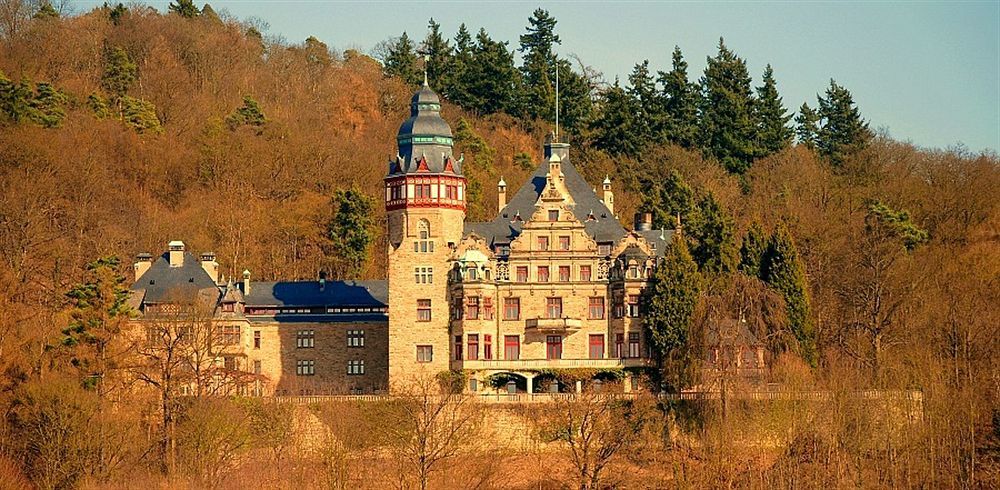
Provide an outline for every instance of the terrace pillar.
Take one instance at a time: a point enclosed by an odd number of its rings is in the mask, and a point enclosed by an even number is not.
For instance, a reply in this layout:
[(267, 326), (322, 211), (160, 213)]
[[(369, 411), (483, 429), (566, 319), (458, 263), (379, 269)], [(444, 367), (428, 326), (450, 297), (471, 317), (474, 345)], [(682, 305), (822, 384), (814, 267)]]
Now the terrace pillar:
[(622, 388), (624, 393), (630, 393), (631, 391), (632, 379), (632, 375), (628, 373), (626, 373), (624, 378), (623, 379), (623, 384)]
[(581, 380), (577, 380), (575, 384), (575, 392), (577, 393), (581, 393), (582, 391), (582, 382)]
[(533, 392), (533, 377), (529, 376), (526, 376), (526, 389), (528, 394), (532, 394)]

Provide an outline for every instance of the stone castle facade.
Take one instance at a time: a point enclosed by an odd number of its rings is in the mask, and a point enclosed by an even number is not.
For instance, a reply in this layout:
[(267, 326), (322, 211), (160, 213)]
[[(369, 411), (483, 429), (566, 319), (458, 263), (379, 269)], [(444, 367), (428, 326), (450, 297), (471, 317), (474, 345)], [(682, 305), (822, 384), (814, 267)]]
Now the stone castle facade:
[[(149, 253), (137, 256), (132, 304), (140, 314), (137, 322), (148, 325), (175, 311), (178, 297), (195, 298), (213, 326), (218, 346), (214, 368), (247, 374), (243, 389), (262, 395), (332, 394), (382, 392), (416, 377), (461, 371), (466, 392), (516, 393), (580, 389), (580, 384), (614, 379), (627, 389), (637, 387), (635, 374), (654, 365), (641, 323), (640, 296), (674, 230), (651, 230), (649, 215), (637, 219), (635, 228), (627, 231), (616, 218), (610, 178), (603, 181), (600, 196), (573, 167), (569, 145), (553, 139), (544, 144), (544, 159), (528, 180), (507, 200), (506, 182), (499, 181), (499, 213), (491, 222), (466, 222), (466, 187), (462, 158), (452, 155), (452, 132), (440, 114), (440, 98), (426, 85), (412, 97), (411, 116), (401, 125), (397, 138), (399, 153), (389, 162), (384, 189), (387, 223), (387, 279), (383, 281), (317, 281), (255, 282), (246, 270), (242, 282), (220, 283), (214, 254), (191, 255), (182, 242), (171, 242), (166, 253), (155, 261)], [(743, 342), (734, 358), (748, 368), (762, 368), (763, 358), (760, 343)], [(580, 373), (571, 384), (559, 373)]]

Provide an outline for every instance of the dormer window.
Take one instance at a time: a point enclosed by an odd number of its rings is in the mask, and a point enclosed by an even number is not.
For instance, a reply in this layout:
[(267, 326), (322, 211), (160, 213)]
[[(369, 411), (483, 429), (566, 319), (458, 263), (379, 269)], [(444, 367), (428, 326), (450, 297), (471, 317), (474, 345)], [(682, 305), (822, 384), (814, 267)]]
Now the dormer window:
[(553, 222), (558, 221), (559, 219), (559, 211), (557, 210), (549, 210), (548, 213), (548, 221)]

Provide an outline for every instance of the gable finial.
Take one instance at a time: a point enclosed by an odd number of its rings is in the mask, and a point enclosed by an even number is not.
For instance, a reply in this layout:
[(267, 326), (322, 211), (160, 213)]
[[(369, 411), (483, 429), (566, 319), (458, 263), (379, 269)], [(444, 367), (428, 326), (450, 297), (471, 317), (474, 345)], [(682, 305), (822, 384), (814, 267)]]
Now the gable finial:
[(423, 73), (424, 77), (423, 84), (424, 87), (429, 87), (428, 74), (428, 66), (430, 57), (428, 53), (423, 55), (424, 60), (423, 69)]

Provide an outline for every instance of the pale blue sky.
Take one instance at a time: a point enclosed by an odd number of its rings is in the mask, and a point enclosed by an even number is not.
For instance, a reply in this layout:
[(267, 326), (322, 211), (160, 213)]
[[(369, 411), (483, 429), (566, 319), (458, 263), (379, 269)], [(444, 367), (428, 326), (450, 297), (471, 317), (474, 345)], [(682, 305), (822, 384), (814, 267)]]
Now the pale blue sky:
[[(815, 94), (824, 90), (832, 77), (849, 89), (873, 128), (887, 128), (893, 137), (927, 147), (948, 147), (961, 142), (973, 151), (1000, 149), (1000, 1), (966, 2), (744, 2), (703, 3), (654, 1), (636, 2), (366, 2), (216, 0), (210, 2), (217, 11), (225, 9), (239, 18), (258, 17), (271, 25), (268, 34), (281, 36), (291, 42), (300, 42), (312, 34), (336, 49), (355, 48), (367, 51), (378, 42), (406, 30), (414, 38), (423, 39), (428, 18), (433, 17), (450, 37), (463, 21), (473, 33), (483, 26), (495, 39), (508, 40), (514, 47), (533, 10), (541, 5), (558, 20), (557, 31), (563, 41), (557, 52), (563, 55), (576, 54), (603, 73), (609, 82), (618, 76), (624, 81), (634, 64), (648, 58), (653, 69), (668, 69), (673, 45), (679, 45), (689, 63), (693, 79), (701, 75), (707, 56), (715, 53), (719, 36), (725, 36), (727, 45), (747, 60), (756, 84), (766, 64), (772, 64), (786, 106), (793, 111), (806, 101), (815, 107)], [(164, 12), (168, 1), (147, 2)], [(79, 2), (79, 9), (88, 9), (101, 2)]]

